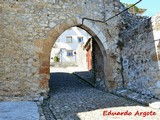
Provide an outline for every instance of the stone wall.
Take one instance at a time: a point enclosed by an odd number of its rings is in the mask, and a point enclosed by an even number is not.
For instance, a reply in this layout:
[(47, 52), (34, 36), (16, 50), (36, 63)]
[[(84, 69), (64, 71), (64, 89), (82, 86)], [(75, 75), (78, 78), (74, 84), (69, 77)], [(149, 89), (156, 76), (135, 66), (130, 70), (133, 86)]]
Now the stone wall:
[(121, 75), (117, 71), (117, 67), (121, 67), (116, 61), (112, 59), (112, 53), (114, 53), (117, 46), (116, 45), (119, 35), (119, 27), (117, 27), (120, 18), (117, 17), (110, 21), (106, 24), (102, 23), (98, 23), (86, 20), (82, 23), (82, 18), (85, 17), (101, 20), (107, 19), (112, 16), (121, 11), (121, 3), (117, 0), (52, 0), (5, 0), (7, 1), (0, 0), (0, 19), (1, 17), (0, 26), (0, 68), (0, 92), (1, 100), (14, 97), (21, 97), (25, 99), (33, 99), (45, 94), (48, 92), (48, 81), (50, 77), (50, 73), (49, 69), (50, 65), (50, 54), (53, 44), (62, 33), (69, 28), (74, 26), (78, 26), (82, 28), (94, 36), (102, 52), (104, 60), (104, 68), (105, 80), (108, 81), (108, 86), (111, 90), (117, 88), (117, 86), (121, 86)]
[[(152, 21), (144, 17), (139, 17), (126, 13), (114, 18), (106, 23), (99, 23), (87, 20), (82, 21), (82, 18), (85, 17), (100, 20), (105, 20), (125, 9), (118, 0), (17, 0), (0, 0), (0, 78), (0, 100), (9, 99), (11, 98), (22, 97), (21, 99), (36, 99), (41, 95), (45, 95), (48, 91), (48, 81), (50, 78), (50, 53), (53, 45), (59, 36), (70, 27), (77, 26), (87, 31), (94, 39), (99, 47), (98, 46), (100, 53), (97, 52), (96, 60), (98, 61), (97, 66), (104, 66), (98, 70), (103, 74), (96, 78), (104, 82), (99, 82), (105, 84), (107, 90), (111, 91), (123, 87), (123, 86), (129, 89), (160, 98), (160, 84), (159, 82), (160, 78), (159, 67), (160, 69), (159, 53), (160, 47), (157, 35), (159, 34), (159, 17), (160, 15), (153, 17)], [(98, 59), (99, 54), (101, 57)]]
[(79, 44), (76, 50), (76, 60), (77, 66), (84, 69), (85, 70), (87, 70), (88, 66), (87, 67), (87, 62), (86, 53), (87, 53), (85, 49), (84, 50), (84, 45), (83, 44)]
[(125, 87), (134, 91), (144, 94), (160, 98), (160, 68), (159, 61), (160, 59), (159, 52), (160, 28), (159, 26), (160, 22), (160, 14), (158, 15), (153, 17), (140, 22), (135, 26), (134, 26), (129, 30), (125, 31), (121, 34), (122, 38), (122, 41), (124, 44), (122, 52), (123, 63), (123, 67), (124, 71), (123, 72), (125, 84)]

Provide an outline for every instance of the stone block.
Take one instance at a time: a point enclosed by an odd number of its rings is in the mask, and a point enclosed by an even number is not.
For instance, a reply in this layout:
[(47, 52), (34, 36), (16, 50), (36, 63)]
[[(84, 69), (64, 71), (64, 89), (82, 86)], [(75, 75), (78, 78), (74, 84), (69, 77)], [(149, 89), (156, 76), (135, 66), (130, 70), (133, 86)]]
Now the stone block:
[(50, 68), (50, 60), (46, 60), (42, 61), (42, 66), (49, 66)]
[(39, 61), (34, 61), (33, 64), (34, 67), (39, 67), (41, 65)]
[(49, 74), (50, 73), (50, 69), (49, 66), (42, 66), (39, 71), (39, 74)]
[(49, 25), (50, 28), (52, 28), (56, 26), (56, 23), (52, 22), (50, 22)]
[(117, 87), (117, 83), (114, 81), (108, 81), (108, 89), (111, 91), (116, 89)]
[[(87, 27), (88, 29), (93, 27), (95, 23), (92, 22), (88, 20), (84, 19), (83, 24), (83, 25)], [(91, 29), (89, 30), (93, 32)]]
[(62, 24), (60, 24), (55, 27), (54, 28), (55, 31), (59, 33), (60, 36), (64, 31), (68, 29), (69, 28), (65, 27), (65, 24), (60, 25)]
[(0, 65), (0, 73), (5, 73), (5, 69), (3, 65)]
[(2, 6), (0, 6), (0, 13), (2, 13)]
[(48, 36), (52, 38), (52, 41), (54, 41), (54, 43), (61, 34), (59, 33), (54, 29), (52, 29), (48, 34)]
[(160, 81), (157, 81), (156, 86), (156, 87), (160, 89)]
[(158, 88), (154, 90), (154, 94), (156, 95), (160, 95), (160, 88), (159, 90)]
[(53, 45), (51, 40), (49, 39), (47, 40), (43, 43), (43, 47), (42, 51), (46, 54), (50, 54), (51, 50)]
[(45, 55), (43, 52), (39, 52), (41, 53), (37, 53), (39, 58), (39, 60), (43, 60), (43, 59)]
[(4, 48), (5, 45), (3, 41), (0, 41), (0, 47), (1, 51), (3, 47)]
[(68, 27), (72, 27), (76, 25), (77, 25), (77, 20), (74, 16), (73, 18), (69, 18), (66, 22), (67, 25), (68, 23)]
[(102, 44), (106, 42), (107, 41), (105, 36), (104, 36), (103, 32), (99, 32), (101, 33), (98, 33), (98, 37)]
[(50, 79), (43, 79), (45, 80), (40, 80), (40, 87), (41, 89), (48, 88), (48, 80)]
[(153, 61), (158, 61), (160, 57), (160, 54), (158, 57), (157, 54), (152, 54), (151, 57)]
[(42, 48), (43, 47), (43, 43), (45, 43), (41, 40), (34, 40), (34, 44), (33, 42), (34, 46)]

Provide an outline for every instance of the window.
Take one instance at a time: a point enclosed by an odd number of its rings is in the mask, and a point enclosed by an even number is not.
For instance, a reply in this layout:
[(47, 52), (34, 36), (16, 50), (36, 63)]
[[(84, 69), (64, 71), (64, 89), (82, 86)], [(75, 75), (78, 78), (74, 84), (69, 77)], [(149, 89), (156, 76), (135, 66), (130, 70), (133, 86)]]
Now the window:
[(71, 50), (67, 50), (67, 56), (73, 56), (73, 51)]
[(79, 43), (82, 42), (83, 42), (83, 37), (79, 37), (77, 38)]
[(72, 37), (71, 36), (67, 36), (66, 39), (66, 43), (72, 43)]

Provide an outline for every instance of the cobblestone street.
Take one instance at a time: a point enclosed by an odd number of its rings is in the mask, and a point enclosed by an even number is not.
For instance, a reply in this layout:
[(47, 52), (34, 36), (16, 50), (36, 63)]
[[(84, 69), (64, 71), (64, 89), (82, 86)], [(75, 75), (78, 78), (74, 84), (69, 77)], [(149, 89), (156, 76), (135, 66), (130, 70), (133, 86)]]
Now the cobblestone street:
[[(62, 73), (58, 72), (60, 73), (51, 73), (50, 88), (50, 96), (51, 96), (47, 103), (49, 108), (47, 112), (47, 107), (44, 107), (44, 112), (47, 120), (57, 119), (58, 120), (114, 120), (127, 120), (125, 119), (132, 120), (143, 120), (141, 119), (150, 120), (160, 120), (160, 111), (157, 109), (153, 109), (149, 107), (143, 106), (140, 104), (124, 98), (116, 96), (112, 94), (101, 91), (96, 89), (92, 87), (87, 83), (82, 80), (76, 76), (70, 73)], [(130, 115), (112, 115), (108, 113), (110, 112), (126, 112), (126, 111), (130, 112)], [(155, 112), (155, 116), (148, 113), (145, 116), (145, 112)], [(140, 112), (143, 112), (143, 114), (140, 115)], [(48, 113), (50, 112), (51, 114)]]

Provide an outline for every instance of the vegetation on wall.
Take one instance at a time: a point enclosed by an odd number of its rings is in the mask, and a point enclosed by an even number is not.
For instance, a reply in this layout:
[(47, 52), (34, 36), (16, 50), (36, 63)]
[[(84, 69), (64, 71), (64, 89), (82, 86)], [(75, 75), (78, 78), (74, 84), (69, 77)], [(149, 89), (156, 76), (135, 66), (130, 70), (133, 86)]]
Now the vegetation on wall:
[[(137, 14), (141, 15), (148, 9), (143, 9), (136, 6), (134, 6), (130, 8), (129, 11), (129, 12), (133, 14)], [(127, 8), (133, 5), (134, 4), (130, 4), (124, 3), (122, 4)]]

